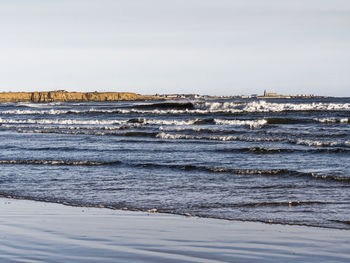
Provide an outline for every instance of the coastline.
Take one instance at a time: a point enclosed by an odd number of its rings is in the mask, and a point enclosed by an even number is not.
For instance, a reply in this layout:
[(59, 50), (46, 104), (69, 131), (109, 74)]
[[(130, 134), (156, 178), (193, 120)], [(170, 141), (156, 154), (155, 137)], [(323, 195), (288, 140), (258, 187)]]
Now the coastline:
[(134, 93), (128, 92), (69, 92), (62, 90), (57, 91), (39, 92), (6, 92), (0, 93), (0, 103), (17, 102), (30, 102), (37, 103), (60, 102), (86, 102), (93, 101), (97, 102), (108, 101), (124, 101), (147, 100), (151, 100), (158, 99), (154, 96), (148, 95), (142, 95)]
[(323, 262), (348, 262), (350, 258), (348, 247), (350, 243), (350, 235), (348, 231), (344, 230), (317, 228), (301, 226), (273, 225), (251, 222), (243, 222), (172, 215), (114, 210), (101, 208), (72, 207), (59, 204), (15, 199), (0, 198), (0, 262), (139, 262)]

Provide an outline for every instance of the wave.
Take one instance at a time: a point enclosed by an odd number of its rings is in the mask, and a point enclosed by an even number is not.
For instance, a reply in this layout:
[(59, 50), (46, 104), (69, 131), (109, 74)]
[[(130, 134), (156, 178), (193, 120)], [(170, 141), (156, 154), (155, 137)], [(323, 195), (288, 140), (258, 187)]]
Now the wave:
[(157, 134), (156, 138), (167, 139), (180, 139), (187, 140), (185, 139), (198, 140), (206, 140), (229, 141), (236, 141), (259, 142), (287, 142), (293, 144), (309, 146), (326, 147), (350, 147), (350, 141), (321, 141), (305, 139), (292, 139), (284, 137), (260, 137), (238, 136), (197, 136), (193, 135), (181, 134), (167, 133), (164, 132)]
[(248, 120), (226, 119), (214, 119), (210, 118), (204, 119), (198, 119), (178, 120), (174, 119), (170, 120), (158, 119), (136, 118), (127, 120), (87, 120), (65, 119), (8, 119), (0, 118), (0, 124), (56, 124), (75, 125), (73, 124), (82, 125), (102, 125), (125, 124), (131, 124), (154, 125), (176, 125), (180, 126), (189, 125), (209, 125), (213, 124), (222, 125), (247, 126), (253, 128), (261, 127), (263, 125), (267, 123), (267, 121), (263, 119), (259, 120)]
[(189, 102), (180, 103), (170, 102), (165, 102), (163, 103), (144, 104), (141, 104), (132, 106), (133, 108), (140, 109), (168, 109), (185, 110), (189, 110), (194, 109), (194, 107), (193, 103)]
[[(35, 114), (60, 115), (61, 114), (153, 114), (157, 115), (178, 114), (200, 114), (223, 113), (233, 114), (237, 113), (272, 112), (295, 111), (350, 111), (350, 103), (283, 103), (267, 102), (263, 100), (257, 100), (259, 101), (243, 102), (170, 102), (146, 104), (136, 104), (124, 107), (113, 105), (116, 108), (110, 109), (92, 108), (85, 110), (73, 110), (51, 109), (39, 109), (45, 107), (52, 107), (61, 104), (37, 104), (31, 103), (22, 105), (31, 108), (37, 108), (33, 110), (14, 110), (0, 111), (0, 114), (30, 115)], [(95, 107), (99, 107), (99, 105), (92, 105)]]
[(306, 139), (301, 139), (293, 140), (289, 139), (288, 141), (295, 144), (308, 146), (325, 147), (350, 147), (350, 141), (321, 141)]
[(64, 119), (17, 119), (6, 119), (0, 118), (0, 124), (5, 123), (5, 124), (9, 124), (14, 123), (14, 124), (18, 123), (31, 124), (69, 124), (67, 125), (77, 124), (86, 125), (84, 124), (91, 125), (97, 124), (99, 125), (120, 124), (124, 124), (128, 122), (125, 120), (84, 120)]
[(122, 130), (129, 129), (132, 127), (136, 127), (134, 126), (129, 126), (125, 125), (117, 126), (59, 126), (61, 125), (55, 126), (37, 126), (22, 124), (0, 124), (0, 127), (11, 129), (19, 130), (24, 129), (32, 129), (53, 130), (113, 130)]
[(286, 118), (267, 118), (265, 119), (267, 124), (301, 124), (310, 123), (314, 121), (308, 119), (304, 119)]
[(230, 127), (226, 129), (223, 127), (213, 127), (207, 128), (192, 126), (194, 127), (178, 127), (160, 126), (159, 129), (160, 131), (169, 132), (173, 132), (194, 133), (198, 133), (217, 134), (231, 134), (229, 135), (236, 134), (242, 134), (242, 130), (236, 129), (238, 130), (235, 130)]
[(36, 114), (45, 115), (52, 115), (67, 114), (71, 112), (74, 113), (74, 112), (78, 113), (79, 112), (80, 114), (80, 111), (58, 110), (51, 109), (49, 110), (19, 110), (18, 109), (14, 110), (0, 111), (0, 114), (3, 115), (38, 115)]
[[(55, 126), (32, 127), (28, 126), (24, 127), (14, 126), (13, 128), (22, 133), (49, 133), (73, 135), (93, 135), (100, 136), (111, 135), (109, 136), (146, 137), (168, 140), (182, 140), (213, 141), (235, 141), (258, 142), (284, 142), (292, 144), (301, 145), (312, 147), (343, 147), (347, 148), (350, 147), (350, 140), (342, 141), (343, 140), (331, 141), (305, 139), (294, 139), (286, 137), (260, 137), (240, 135), (198, 135), (164, 132), (164, 127), (158, 128), (163, 132), (143, 132), (139, 131), (121, 132), (117, 131), (120, 130), (129, 129), (130, 127), (121, 126), (109, 128), (110, 127), (69, 127)], [(11, 128), (12, 126), (1, 125), (4, 127)], [(231, 133), (238, 133), (238, 131), (234, 131)]]
[(255, 147), (247, 148), (249, 147), (245, 148), (230, 148), (218, 149), (214, 151), (221, 152), (238, 152), (242, 153), (263, 154), (271, 154), (292, 153), (345, 153), (350, 152), (350, 149), (340, 148), (326, 148), (308, 149), (304, 149), (282, 148), (275, 148)]
[(246, 103), (242, 102), (213, 102), (199, 103), (195, 104), (195, 109), (197, 108), (205, 111), (213, 113), (218, 112), (237, 113), (248, 112), (272, 112), (295, 111), (346, 111), (350, 110), (350, 103), (297, 103), (299, 104), (291, 103), (279, 103), (267, 102), (263, 100), (259, 100)]
[(126, 132), (118, 132), (106, 130), (107, 131), (86, 130), (83, 129), (79, 130), (63, 130), (51, 129), (47, 130), (43, 129), (18, 129), (17, 131), (21, 133), (34, 133), (51, 134), (55, 134), (76, 135), (84, 135), (105, 136), (111, 136), (132, 137), (141, 137), (156, 138), (158, 134), (159, 133), (153, 132), (130, 131)]
[(349, 135), (350, 134), (343, 129), (335, 129), (329, 130), (321, 129), (321, 128), (316, 131), (313, 128), (308, 131), (307, 127), (303, 129), (289, 129), (289, 131), (285, 130), (281, 131), (282, 130), (264, 130), (263, 133), (270, 136), (282, 136), (286, 138), (296, 137), (299, 138), (303, 137), (307, 138), (308, 137), (312, 137), (313, 139), (318, 138), (336, 138), (340, 137), (341, 138), (348, 137)]
[(81, 161), (61, 160), (0, 160), (0, 164), (6, 164), (15, 165), (13, 164), (20, 165), (47, 165), (74, 166), (92, 166), (109, 165), (113, 165), (120, 164), (120, 162), (118, 161), (109, 162), (89, 161)]
[(165, 139), (172, 139), (176, 140), (177, 139), (182, 139), (187, 140), (185, 139), (194, 140), (206, 140), (227, 141), (242, 141), (257, 142), (261, 141), (270, 142), (278, 142), (283, 141), (286, 139), (284, 138), (278, 138), (258, 137), (238, 136), (200, 136), (181, 134), (177, 134), (169, 133), (161, 132), (163, 133), (158, 133), (156, 137), (158, 138)]
[(350, 118), (316, 118), (315, 120), (318, 122), (323, 123), (350, 123)]
[(247, 103), (242, 109), (242, 111), (247, 112), (270, 112), (293, 111), (350, 111), (350, 103), (342, 103), (344, 104), (336, 103), (312, 103), (308, 104), (302, 103), (298, 104), (288, 103), (275, 103), (267, 102), (263, 100), (258, 100), (260, 101), (255, 101)]
[(0, 159), (0, 165), (37, 165), (70, 166), (93, 166), (116, 165), (124, 165), (141, 168), (164, 169), (173, 169), (185, 171), (194, 171), (214, 173), (232, 174), (246, 176), (280, 176), (281, 178), (298, 177), (304, 177), (312, 179), (325, 180), (333, 181), (350, 183), (350, 177), (345, 177), (334, 175), (321, 174), (310, 172), (303, 172), (286, 169), (239, 169), (223, 167), (216, 167), (186, 164), (170, 164), (148, 163), (125, 163), (118, 161), (101, 161), (83, 160), (85, 161), (77, 160), (44, 160), (12, 159), (8, 160)]
[(295, 206), (303, 206), (322, 205), (326, 205), (331, 204), (330, 202), (310, 201), (282, 201), (278, 202), (265, 202), (237, 203), (215, 203), (207, 205), (208, 204), (195, 205), (191, 207), (193, 208), (210, 209), (217, 208), (221, 208), (240, 207), (263, 207), (270, 206), (274, 207), (281, 206), (286, 206), (290, 207)]
[(195, 125), (198, 120), (199, 119), (185, 120), (169, 120), (155, 119), (137, 118), (136, 119), (132, 119), (128, 120), (128, 123), (137, 123), (147, 125), (147, 124), (150, 125)]
[(336, 181), (346, 182), (350, 182), (350, 177), (343, 177), (334, 175), (330, 175), (320, 174), (309, 172), (301, 172), (293, 170), (283, 169), (268, 169), (264, 170), (256, 169), (239, 169), (220, 167), (201, 166), (193, 165), (162, 164), (148, 163), (140, 164), (136, 166), (147, 168), (145, 167), (158, 168), (165, 168), (181, 170), (186, 171), (201, 171), (215, 173), (221, 173), (252, 176), (254, 175), (261, 176), (284, 176), (305, 177), (313, 179), (318, 179)]
[(228, 125), (242, 125), (247, 126), (251, 128), (258, 128), (268, 123), (267, 120), (263, 119), (259, 120), (230, 120), (214, 119), (215, 124)]
[(48, 106), (55, 106), (62, 105), (62, 102), (57, 102), (41, 103), (36, 103), (24, 102), (23, 102), (16, 103), (16, 106), (19, 106), (33, 108), (40, 108)]
[(152, 119), (140, 118), (125, 120), (87, 120), (65, 119), (6, 119), (0, 118), (0, 124), (49, 124), (80, 125), (103, 125), (126, 124), (139, 124), (148, 125), (146, 124), (153, 125), (191, 125), (195, 124), (199, 121), (198, 119), (188, 120), (170, 120)]

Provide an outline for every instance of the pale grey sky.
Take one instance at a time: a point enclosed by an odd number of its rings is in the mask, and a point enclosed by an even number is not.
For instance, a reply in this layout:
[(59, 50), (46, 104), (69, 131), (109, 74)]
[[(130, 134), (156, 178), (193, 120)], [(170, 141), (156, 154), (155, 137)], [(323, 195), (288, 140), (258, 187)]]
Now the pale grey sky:
[(350, 96), (350, 0), (159, 0), (0, 0), (0, 91), (26, 91), (64, 89), (71, 91), (131, 91), (144, 94), (165, 93), (193, 93), (219, 95), (228, 95), (262, 93), (264, 89), (286, 94), (305, 93), (341, 96)]

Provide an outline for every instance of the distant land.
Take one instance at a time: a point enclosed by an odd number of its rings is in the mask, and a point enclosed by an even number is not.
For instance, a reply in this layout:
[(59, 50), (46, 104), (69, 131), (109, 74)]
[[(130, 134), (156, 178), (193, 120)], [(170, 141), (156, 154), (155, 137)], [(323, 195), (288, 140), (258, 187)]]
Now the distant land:
[(265, 90), (263, 94), (263, 95), (254, 94), (250, 95), (246, 95), (224, 96), (215, 96), (209, 95), (187, 94), (156, 94), (155, 97), (159, 99), (170, 100), (192, 99), (222, 99), (243, 98), (256, 98), (260, 99), (287, 98), (327, 98), (330, 96), (324, 96), (309, 94), (284, 95), (278, 94), (279, 93), (268, 92)]
[(125, 100), (129, 101), (140, 100), (151, 100), (157, 98), (154, 96), (147, 96), (129, 92), (73, 92), (69, 92), (62, 90), (57, 91), (37, 92), (8, 92), (0, 93), (0, 102), (32, 102), (36, 103), (59, 102), (81, 102), (94, 101), (98, 102), (107, 101), (118, 101)]
[(265, 89), (263, 96), (256, 96), (259, 98), (325, 98), (328, 96), (320, 96), (312, 94), (306, 94), (288, 95), (281, 95), (276, 93), (268, 92)]
[(30, 102), (37, 103), (60, 102), (87, 102), (92, 101), (96, 102), (111, 101), (124, 101), (147, 100), (176, 100), (211, 99), (221, 99), (244, 98), (260, 98), (264, 99), (275, 98), (325, 98), (325, 96), (309, 95), (280, 95), (276, 93), (272, 93), (265, 90), (263, 95), (259, 95), (255, 94), (251, 95), (223, 96), (215, 96), (192, 94), (165, 94), (145, 95), (141, 95), (136, 93), (128, 92), (70, 92), (63, 90), (55, 90), (57, 91), (35, 92), (6, 92), (0, 93), (0, 103), (13, 102)]

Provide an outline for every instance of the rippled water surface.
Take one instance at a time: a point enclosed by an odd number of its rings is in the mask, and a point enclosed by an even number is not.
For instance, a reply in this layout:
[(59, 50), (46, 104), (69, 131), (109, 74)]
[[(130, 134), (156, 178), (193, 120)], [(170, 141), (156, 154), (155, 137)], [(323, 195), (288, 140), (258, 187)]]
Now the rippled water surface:
[(59, 103), (41, 104), (17, 103), (0, 104), (0, 195), (81, 205), (91, 205), (138, 210), (156, 209), (161, 212), (181, 214), (190, 214), (207, 217), (307, 225), (350, 229), (350, 98), (331, 98), (327, 99), (225, 100), (154, 102)]

